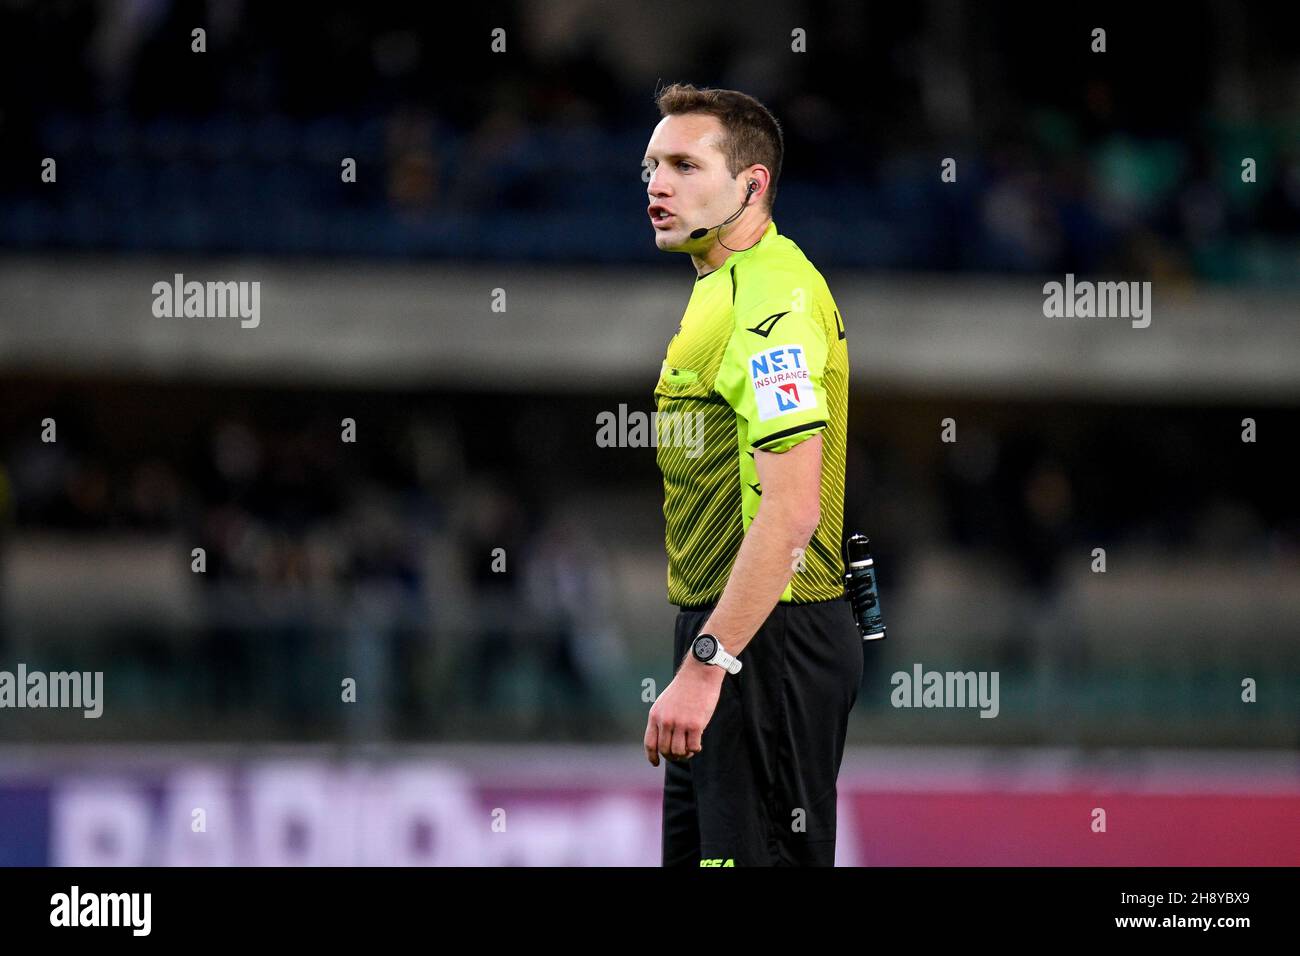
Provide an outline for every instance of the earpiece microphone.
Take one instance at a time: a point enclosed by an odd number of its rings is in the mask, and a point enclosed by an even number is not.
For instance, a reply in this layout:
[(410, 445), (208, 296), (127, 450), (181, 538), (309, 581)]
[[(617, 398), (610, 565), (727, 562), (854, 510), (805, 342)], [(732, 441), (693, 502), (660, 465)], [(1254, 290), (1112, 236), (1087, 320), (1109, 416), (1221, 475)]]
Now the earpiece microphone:
[(720, 229), (724, 226), (731, 223), (740, 216), (746, 206), (752, 193), (758, 186), (757, 181), (751, 180), (748, 183), (745, 198), (740, 208), (723, 222), (713, 227), (706, 228), (702, 227), (693, 230), (690, 234), (691, 240), (696, 240), (704, 237), (710, 231), (714, 229)]

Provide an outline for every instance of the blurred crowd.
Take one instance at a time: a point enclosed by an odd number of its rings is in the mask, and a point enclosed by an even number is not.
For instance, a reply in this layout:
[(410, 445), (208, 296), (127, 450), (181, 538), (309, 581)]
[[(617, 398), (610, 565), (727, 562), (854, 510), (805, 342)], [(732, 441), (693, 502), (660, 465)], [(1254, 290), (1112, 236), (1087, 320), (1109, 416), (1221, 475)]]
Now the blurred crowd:
[[(344, 442), (340, 427), (294, 395), (231, 399), (232, 413), (191, 406), (185, 397), (133, 396), (107, 412), (87, 394), (70, 390), (48, 406), (57, 441), (6, 427), (0, 437), (0, 568), (11, 536), (81, 540), (172, 540), (203, 599), (192, 645), (157, 635), (156, 659), (189, 645), (194, 660), (172, 659), (155, 678), (174, 682), (220, 674), (220, 687), (194, 687), (191, 703), (225, 718), (254, 706), (299, 734), (337, 729), (319, 722), (338, 695), (337, 675), (378, 668), (365, 690), (372, 701), (379, 686), (389, 712), (378, 732), (425, 734), (450, 721), (461, 735), (473, 734), (477, 718), (492, 718), (483, 732), (526, 732), (544, 725), (579, 738), (605, 717), (606, 696), (623, 657), (605, 548), (578, 514), (519, 470), (466, 461), (473, 445), (462, 436), (473, 420), (440, 415), (433, 407), (411, 414), (394, 398), (365, 403), (357, 443)], [(125, 636), (97, 621), (89, 607), (75, 636), (88, 653), (114, 657), (113, 635), (137, 647), (142, 634)], [(174, 420), (156, 409), (190, 409)], [(0, 613), (0, 656), (5, 646), (4, 615)], [(192, 563), (191, 548), (202, 548), (201, 566)]]
[[(559, 47), (545, 45), (524, 4), (502, 4), (451, 24), (431, 10), (387, 11), (323, 3), (308, 18), (276, 5), (159, 3), (87, 5), (71, 16), (63, 4), (15, 3), (0, 7), (0, 78), (25, 95), (0, 113), (5, 151), (0, 193), (0, 249), (74, 249), (650, 262), (657, 252), (646, 236), (640, 158), (654, 122), (654, 83), (620, 55), (612, 25), (571, 3), (556, 4), (555, 16), (574, 35)], [(710, 85), (740, 84), (766, 100), (784, 122), (788, 154), (776, 219), (819, 264), (884, 269), (1034, 273), (1091, 272), (1294, 284), (1300, 247), (1300, 51), (1294, 11), (1275, 24), (1228, 3), (1172, 20), (1134, 8), (1112, 14), (1108, 52), (1088, 51), (1089, 22), (1024, 11), (989, 24), (874, 9), (860, 24), (841, 24), (832, 8), (793, 2), (786, 9), (813, 39), (806, 55), (762, 46), (759, 33), (702, 28), (686, 47), (699, 50), (691, 75), (666, 77)], [(36, 156), (59, 161), (58, 188), (39, 182)], [(507, 29), (508, 54), (490, 53), (491, 27)], [(207, 52), (192, 54), (190, 30), (207, 24)], [(956, 182), (940, 182), (941, 159), (956, 159)], [(357, 161), (356, 182), (342, 182), (343, 158)], [(1246, 157), (1254, 161), (1253, 182), (1242, 182)]]
[[(338, 730), (337, 675), (360, 673), (369, 692), (381, 686), (385, 714), (368, 718), (367, 733), (423, 736), (453, 728), (457, 735), (557, 733), (588, 740), (599, 726), (613, 733), (638, 711), (634, 691), (646, 668), (664, 664), (664, 635), (626, 611), (664, 601), (659, 479), (650, 449), (597, 450), (583, 407), (551, 416), (544, 441), (523, 427), (484, 433), (485, 402), (406, 395), (314, 396), (265, 390), (237, 394), (136, 385), (129, 390), (66, 388), (48, 401), (0, 390), (0, 566), (15, 540), (170, 540), (185, 584), (203, 597), (191, 644), (176, 642), (162, 622), (147, 654), (148, 629), (101, 628), (88, 610), (72, 639), (129, 665), (142, 659), (156, 664), (141, 680), (192, 688), (180, 696), (220, 721), (262, 708), (268, 725), (309, 736)], [(1300, 563), (1300, 520), (1278, 452), (1268, 447), (1215, 455), (1214, 468), (1199, 467), (1209, 433), (1235, 434), (1231, 410), (1148, 411), (1121, 416), (1096, 408), (1024, 409), (1004, 421), (972, 407), (960, 415), (980, 422), (935, 457), (926, 409), (873, 401), (850, 447), (844, 528), (872, 536), (884, 594), (906, 594), (919, 557), (947, 552), (986, 566), (1000, 583), (991, 603), (1026, 608), (995, 650), (1007, 668), (1029, 667), (1043, 648), (1037, 630), (1055, 606), (1068, 577), (1098, 544), (1266, 566)], [(1075, 673), (1086, 667), (1086, 643), (1058, 628), (1048, 643)], [(30, 426), (34, 400), (58, 422), (58, 442), (42, 442)], [(343, 442), (338, 424), (349, 408), (359, 419), (357, 444)], [(613, 553), (640, 569), (633, 580), (615, 574)], [(187, 575), (193, 547), (205, 549), (204, 574)], [(616, 514), (619, 499), (642, 502), (644, 514)]]

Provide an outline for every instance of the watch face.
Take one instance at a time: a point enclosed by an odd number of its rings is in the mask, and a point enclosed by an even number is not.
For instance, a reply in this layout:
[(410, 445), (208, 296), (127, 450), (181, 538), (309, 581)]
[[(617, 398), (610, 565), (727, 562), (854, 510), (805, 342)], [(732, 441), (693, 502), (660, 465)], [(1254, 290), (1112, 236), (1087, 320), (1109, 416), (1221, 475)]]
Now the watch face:
[(695, 641), (692, 649), (695, 657), (702, 662), (706, 663), (716, 654), (717, 643), (715, 638), (710, 635), (700, 635)]

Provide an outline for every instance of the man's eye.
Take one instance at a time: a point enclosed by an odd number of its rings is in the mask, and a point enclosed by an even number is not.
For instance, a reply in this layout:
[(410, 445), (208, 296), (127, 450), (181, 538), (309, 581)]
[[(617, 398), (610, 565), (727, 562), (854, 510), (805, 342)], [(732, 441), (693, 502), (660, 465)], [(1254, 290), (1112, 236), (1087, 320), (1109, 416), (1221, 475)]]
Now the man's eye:
[(686, 161), (679, 161), (678, 166), (679, 169), (683, 167), (694, 168), (693, 164)]

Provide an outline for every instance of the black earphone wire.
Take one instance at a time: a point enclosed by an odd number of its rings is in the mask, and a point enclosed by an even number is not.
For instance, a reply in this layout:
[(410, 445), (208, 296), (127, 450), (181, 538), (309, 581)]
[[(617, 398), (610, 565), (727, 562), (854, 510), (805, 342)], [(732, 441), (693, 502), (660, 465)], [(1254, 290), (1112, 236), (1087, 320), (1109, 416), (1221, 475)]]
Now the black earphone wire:
[(748, 205), (748, 201), (752, 193), (757, 186), (752, 180), (748, 187), (745, 199), (740, 208), (730, 217), (725, 221), (717, 226), (718, 231), (717, 240), (720, 245), (732, 252), (741, 252), (754, 247), (761, 238), (750, 246), (743, 249), (735, 249), (727, 245), (722, 239), (722, 227), (732, 222), (740, 216)]

